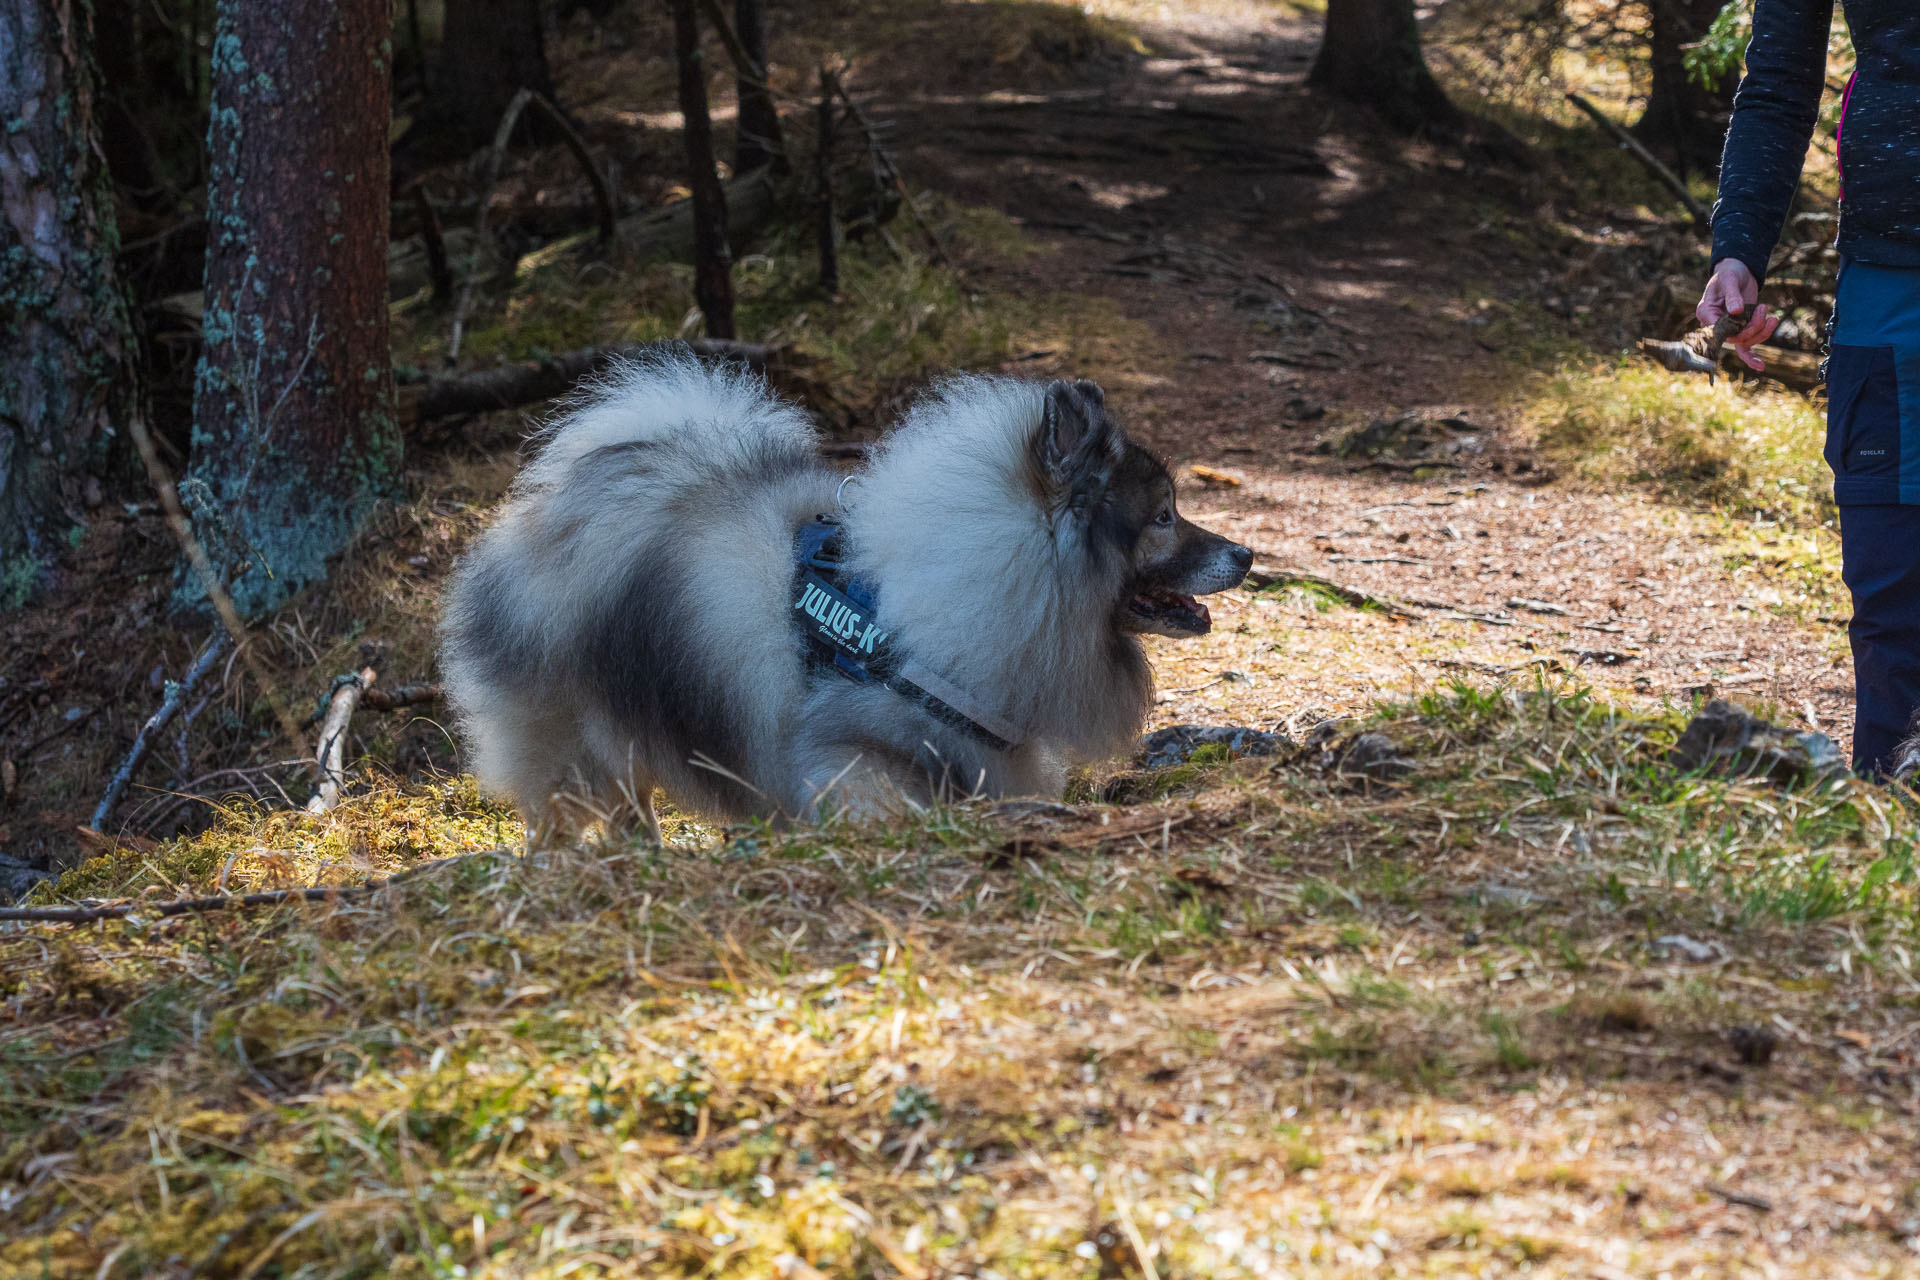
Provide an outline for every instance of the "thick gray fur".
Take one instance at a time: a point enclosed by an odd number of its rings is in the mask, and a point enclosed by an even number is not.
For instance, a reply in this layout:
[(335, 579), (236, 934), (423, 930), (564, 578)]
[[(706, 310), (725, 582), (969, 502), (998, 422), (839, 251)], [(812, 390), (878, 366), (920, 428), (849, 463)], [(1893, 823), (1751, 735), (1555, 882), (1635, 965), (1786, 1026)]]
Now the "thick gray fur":
[[(844, 493), (850, 567), (875, 587), (894, 651), (941, 673), (1023, 734), (1013, 750), (994, 751), (892, 692), (809, 670), (792, 620), (795, 530), (818, 513), (833, 512), (841, 475), (821, 463), (816, 436), (801, 411), (774, 398), (757, 376), (663, 357), (620, 367), (551, 425), (496, 520), (466, 555), (450, 583), (441, 633), (441, 667), (474, 774), (522, 807), (534, 840), (573, 831), (597, 819), (620, 831), (653, 826), (652, 787), (712, 819), (805, 818), (843, 809), (869, 816), (950, 794), (1059, 794), (1068, 764), (1130, 748), (1151, 705), (1152, 677), (1138, 642), (1112, 622), (1130, 572), (1126, 553), (1104, 545), (1085, 513), (1088, 486), (1110, 484), (1125, 443), (1090, 383), (1038, 385), (984, 376), (951, 380), (916, 406)], [(1215, 553), (1182, 589), (1216, 590), (1239, 581), (1245, 549), (1234, 567)]]

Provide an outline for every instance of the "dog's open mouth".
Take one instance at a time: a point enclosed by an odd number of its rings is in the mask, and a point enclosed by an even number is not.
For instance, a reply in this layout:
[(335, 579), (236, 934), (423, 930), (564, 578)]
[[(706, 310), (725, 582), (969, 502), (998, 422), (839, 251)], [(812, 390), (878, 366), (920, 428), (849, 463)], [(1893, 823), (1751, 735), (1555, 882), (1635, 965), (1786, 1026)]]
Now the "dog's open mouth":
[(1142, 587), (1131, 596), (1123, 608), (1122, 620), (1130, 630), (1173, 636), (1189, 636), (1206, 634), (1211, 628), (1211, 618), (1207, 607), (1192, 596), (1153, 587)]

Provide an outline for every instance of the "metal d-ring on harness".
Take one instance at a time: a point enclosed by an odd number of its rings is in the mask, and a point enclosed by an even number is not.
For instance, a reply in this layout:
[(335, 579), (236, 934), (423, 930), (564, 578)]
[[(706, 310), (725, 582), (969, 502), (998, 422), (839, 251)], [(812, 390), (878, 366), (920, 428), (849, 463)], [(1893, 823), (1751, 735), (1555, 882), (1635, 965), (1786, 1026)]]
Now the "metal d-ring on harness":
[(991, 749), (1005, 751), (1019, 743), (1019, 731), (980, 707), (962, 690), (920, 663), (897, 658), (877, 617), (877, 601), (870, 587), (846, 574), (842, 561), (842, 527), (837, 520), (822, 514), (799, 529), (795, 544), (794, 612), (810, 666), (829, 669), (858, 684), (877, 684), (919, 705), (938, 720), (969, 733)]

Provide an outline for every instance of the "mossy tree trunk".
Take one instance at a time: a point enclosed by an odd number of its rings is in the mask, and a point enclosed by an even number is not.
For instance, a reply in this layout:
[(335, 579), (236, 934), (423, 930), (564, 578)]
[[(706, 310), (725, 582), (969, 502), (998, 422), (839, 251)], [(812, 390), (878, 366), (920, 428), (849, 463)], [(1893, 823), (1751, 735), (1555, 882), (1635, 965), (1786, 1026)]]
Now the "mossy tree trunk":
[(1327, 0), (1324, 37), (1308, 83), (1332, 95), (1373, 107), (1395, 127), (1409, 133), (1455, 133), (1463, 126), (1464, 118), (1431, 75), (1422, 53), (1413, 0)]
[(101, 501), (103, 480), (123, 453), (126, 425), (142, 407), (130, 308), (114, 267), (117, 248), (112, 186), (101, 157), (95, 76), (90, 56), (92, 13), (88, 0), (16, 0), (0, 14), (0, 148), (0, 610), (15, 608), (48, 582), (62, 548), (81, 530), (83, 507)]
[[(258, 617), (325, 575), (327, 561), (346, 547), (371, 509), (397, 492), (400, 442), (394, 414), (387, 304), (390, 97), (388, 0), (218, 0), (214, 47), (204, 345), (196, 382), (192, 457), (182, 498), (242, 614)], [(182, 585), (181, 603), (200, 603), (198, 582)]]
[(1649, 49), (1651, 88), (1645, 111), (1630, 131), (1644, 144), (1673, 158), (1682, 171), (1717, 172), (1737, 78), (1729, 74), (1718, 86), (1703, 87), (1689, 78), (1684, 63), (1686, 47), (1704, 37), (1725, 0), (1646, 0), (1649, 17)]

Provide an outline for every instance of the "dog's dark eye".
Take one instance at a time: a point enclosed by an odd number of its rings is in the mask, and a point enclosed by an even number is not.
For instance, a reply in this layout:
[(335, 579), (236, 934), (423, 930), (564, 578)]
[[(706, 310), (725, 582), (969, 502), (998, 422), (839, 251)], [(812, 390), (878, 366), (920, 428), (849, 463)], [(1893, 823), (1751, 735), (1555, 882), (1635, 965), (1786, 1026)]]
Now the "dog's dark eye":
[(1172, 508), (1163, 508), (1155, 517), (1153, 523), (1157, 526), (1171, 526), (1174, 522), (1174, 514)]

